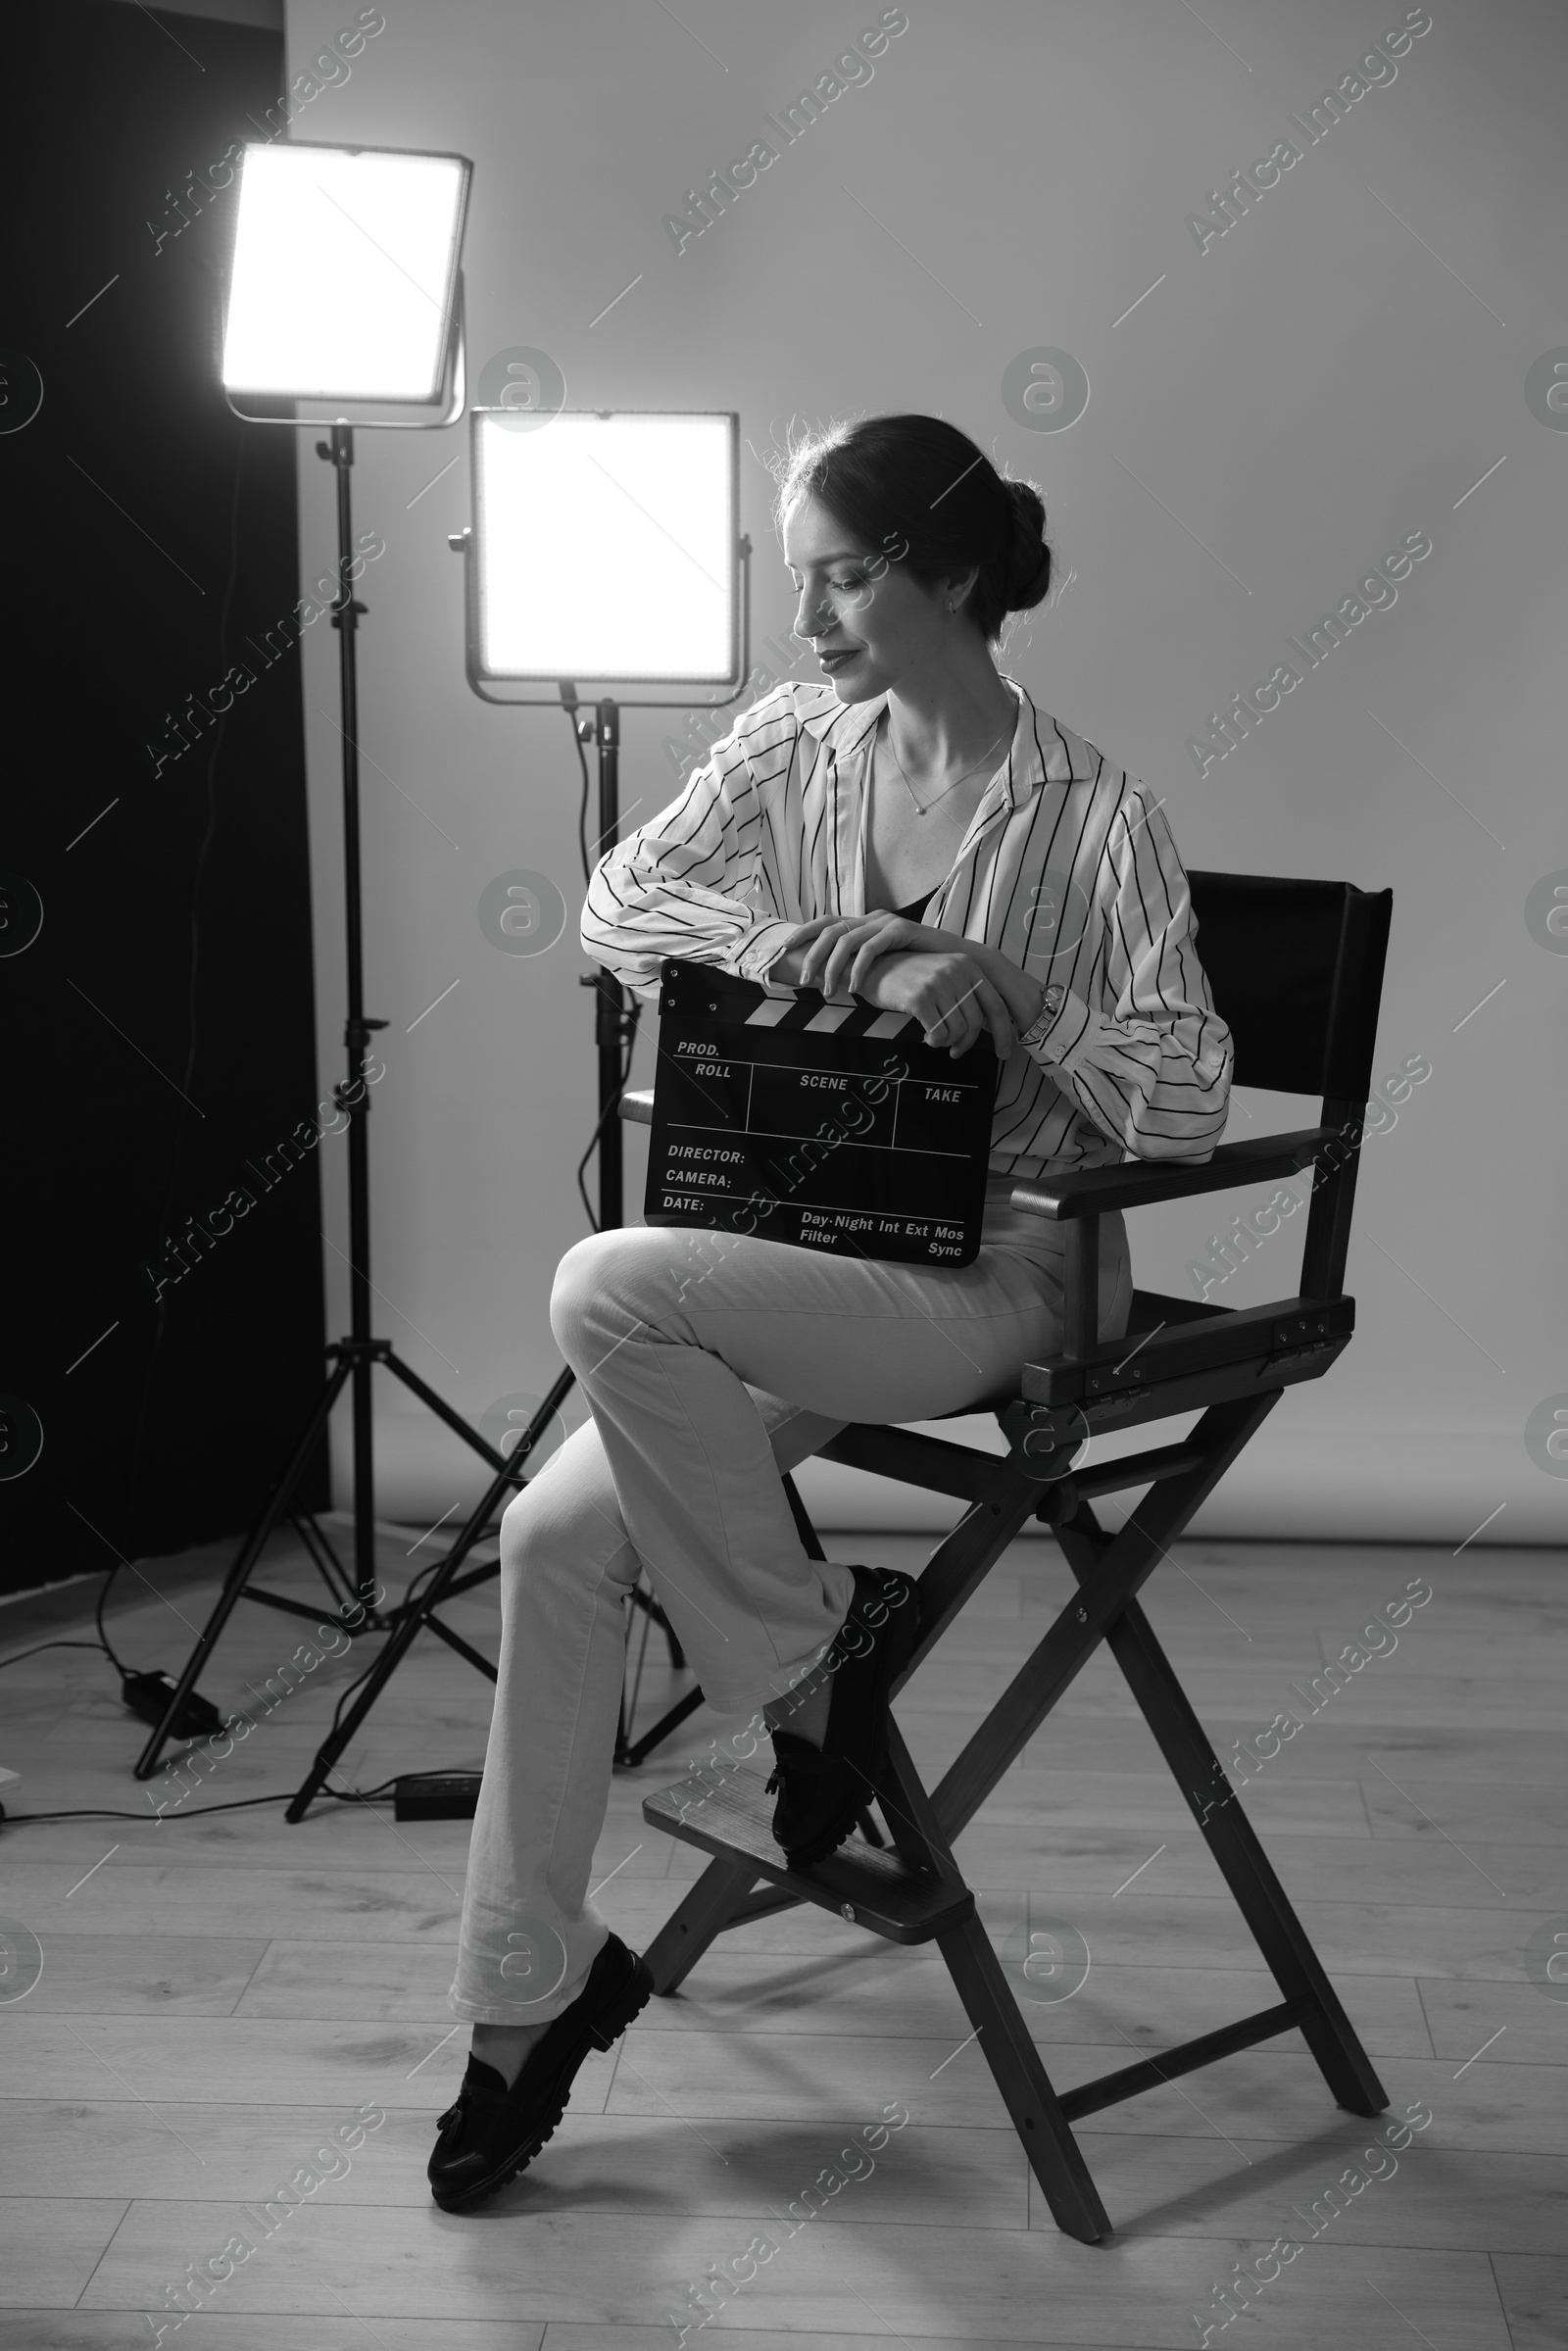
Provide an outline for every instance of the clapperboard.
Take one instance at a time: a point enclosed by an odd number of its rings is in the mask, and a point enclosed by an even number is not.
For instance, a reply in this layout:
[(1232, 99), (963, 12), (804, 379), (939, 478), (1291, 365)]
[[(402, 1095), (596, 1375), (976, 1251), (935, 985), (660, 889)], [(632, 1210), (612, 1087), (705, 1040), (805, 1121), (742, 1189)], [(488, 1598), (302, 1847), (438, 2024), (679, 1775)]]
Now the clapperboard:
[(649, 1226), (690, 1225), (747, 1234), (820, 1251), (908, 1262), (969, 1265), (979, 1250), (998, 1063), (989, 1032), (960, 1057), (925, 1045), (920, 1021), (865, 1004), (829, 1004), (815, 990), (771, 997), (759, 985), (683, 959), (668, 959), (662, 968), (660, 1040), (644, 1212)]

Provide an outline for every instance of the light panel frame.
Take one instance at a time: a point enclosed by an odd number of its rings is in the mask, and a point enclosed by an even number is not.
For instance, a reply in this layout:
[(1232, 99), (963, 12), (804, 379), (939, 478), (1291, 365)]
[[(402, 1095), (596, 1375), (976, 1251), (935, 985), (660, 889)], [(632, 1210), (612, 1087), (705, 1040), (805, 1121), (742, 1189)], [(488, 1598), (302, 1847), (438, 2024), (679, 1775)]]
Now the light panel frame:
[[(733, 699), (745, 679), (750, 638), (750, 541), (739, 531), (740, 417), (733, 411), (564, 410), (543, 416), (510, 408), (475, 408), (469, 412), (473, 525), (454, 543), (466, 552), (466, 660), (469, 684), (484, 700), (513, 705), (548, 699), (499, 689), (581, 682), (593, 691), (585, 699), (608, 697), (639, 707), (688, 707), (695, 691), (718, 701)], [(548, 467), (555, 454), (577, 474), (576, 453), (598, 436), (573, 427), (627, 423), (722, 425), (722, 518), (705, 563), (612, 473), (603, 491), (584, 474), (588, 495), (602, 498), (609, 524), (602, 530), (603, 562), (624, 561), (628, 537), (648, 564), (647, 594), (669, 599), (671, 579), (694, 564), (724, 594), (725, 612), (711, 662), (680, 667), (644, 662), (614, 667), (597, 653), (591, 622), (584, 625), (582, 647), (563, 647), (528, 663), (496, 659), (497, 587), (492, 566), (513, 559), (496, 535), (514, 526), (501, 519), (502, 459), (514, 440)], [(561, 571), (583, 580), (588, 569), (558, 515), (553, 525), (562, 541)], [(620, 690), (639, 687), (690, 689), (667, 704)], [(530, 546), (525, 559), (532, 564), (550, 561)], [(601, 452), (613, 450), (612, 433), (601, 440)], [(591, 514), (581, 527), (594, 531)]]
[[(364, 422), (395, 421), (408, 409), (428, 409), (455, 388), (459, 399), (448, 422), (462, 413), (462, 254), (472, 170), (471, 160), (457, 153), (300, 141), (280, 145), (253, 140), (242, 151), (236, 222), (222, 327), (219, 373), (230, 406), (242, 416), (235, 394), (271, 403), (330, 403), (337, 417), (347, 403), (375, 410)], [(422, 367), (390, 389), (368, 373), (355, 382), (349, 369), (334, 371), (325, 364), (282, 383), (276, 370), (248, 365), (248, 353), (267, 332), (267, 310), (280, 307), (268, 275), (278, 269), (278, 258), (267, 252), (266, 241), (280, 231), (266, 210), (270, 196), (273, 213), (282, 213), (283, 261), (332, 269), (335, 287), (359, 258), (396, 295), (407, 289), (412, 314), (418, 318), (420, 301), (430, 307), (434, 331)], [(391, 228), (377, 216), (371, 224), (358, 215), (352, 183), (373, 189), (377, 163), (386, 163), (381, 201), (391, 192), (395, 167), (446, 167), (429, 172), (431, 193), (444, 193), (449, 207), (444, 228), (437, 219), (432, 230), (445, 239), (434, 270), (426, 249), (422, 284), (405, 263), (421, 257), (388, 250)], [(323, 188), (328, 206), (313, 205), (300, 184), (313, 171), (337, 179), (337, 189)], [(298, 253), (289, 248), (290, 231), (298, 232)], [(258, 415), (256, 421), (284, 420)]]

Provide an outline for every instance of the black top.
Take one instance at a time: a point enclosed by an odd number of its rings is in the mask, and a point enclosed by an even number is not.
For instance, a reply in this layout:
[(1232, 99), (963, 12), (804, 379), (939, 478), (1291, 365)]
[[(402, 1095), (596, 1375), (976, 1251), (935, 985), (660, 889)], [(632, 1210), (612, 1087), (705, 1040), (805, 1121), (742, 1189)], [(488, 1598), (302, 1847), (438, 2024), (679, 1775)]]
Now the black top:
[(937, 893), (934, 887), (922, 897), (895, 910), (902, 916), (912, 921), (919, 921), (931, 900)]

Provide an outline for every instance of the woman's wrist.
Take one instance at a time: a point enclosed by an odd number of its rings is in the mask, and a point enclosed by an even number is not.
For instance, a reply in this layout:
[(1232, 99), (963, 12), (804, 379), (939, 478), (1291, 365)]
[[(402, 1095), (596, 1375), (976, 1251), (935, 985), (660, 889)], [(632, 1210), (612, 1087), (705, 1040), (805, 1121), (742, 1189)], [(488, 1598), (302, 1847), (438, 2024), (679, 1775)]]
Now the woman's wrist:
[(1020, 1038), (1037, 1023), (1046, 1011), (1048, 990), (1030, 974), (1012, 962), (1001, 950), (989, 945), (965, 940), (961, 948), (980, 967), (1006, 1004)]

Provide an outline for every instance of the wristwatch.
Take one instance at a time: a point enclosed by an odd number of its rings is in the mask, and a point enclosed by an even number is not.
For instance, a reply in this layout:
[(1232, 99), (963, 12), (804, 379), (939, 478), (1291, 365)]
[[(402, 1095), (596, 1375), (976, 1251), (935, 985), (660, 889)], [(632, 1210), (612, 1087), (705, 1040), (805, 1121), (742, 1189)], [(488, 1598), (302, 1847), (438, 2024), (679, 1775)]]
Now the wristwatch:
[(1020, 1042), (1027, 1048), (1032, 1048), (1042, 1043), (1045, 1035), (1059, 1014), (1067, 992), (1061, 984), (1054, 983), (1046, 987), (1041, 1009), (1036, 1018), (1021, 1035)]

